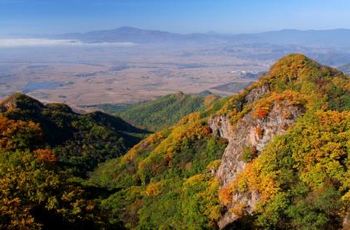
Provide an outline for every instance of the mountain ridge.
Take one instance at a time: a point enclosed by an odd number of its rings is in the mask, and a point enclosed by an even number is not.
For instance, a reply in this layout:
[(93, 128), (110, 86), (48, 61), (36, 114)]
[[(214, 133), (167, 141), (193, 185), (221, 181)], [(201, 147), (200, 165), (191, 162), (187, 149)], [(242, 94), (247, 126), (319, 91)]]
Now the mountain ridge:
[[(322, 143), (315, 142), (314, 137), (323, 133), (322, 128), (328, 131), (327, 135), (345, 137), (344, 141), (339, 141), (340, 148), (346, 148), (346, 139), (342, 130), (349, 131), (350, 86), (349, 78), (341, 72), (329, 67), (323, 66), (301, 54), (291, 54), (277, 61), (259, 81), (246, 88), (242, 93), (230, 97), (210, 107), (205, 111), (188, 115), (174, 126), (156, 133), (142, 141), (123, 156), (103, 164), (92, 174), (91, 183), (108, 188), (118, 188), (119, 191), (105, 200), (103, 206), (112, 212), (115, 220), (122, 221), (127, 228), (143, 228), (184, 226), (184, 228), (206, 228), (213, 229), (226, 227), (299, 229), (306, 224), (316, 229), (327, 229), (341, 226), (345, 214), (336, 214), (342, 203), (339, 194), (347, 195), (338, 185), (339, 181), (330, 174), (325, 174), (337, 181), (331, 185), (326, 180), (322, 181), (321, 172), (316, 171), (318, 159), (313, 154), (314, 148), (319, 148), (325, 151), (332, 142), (325, 137)], [(335, 204), (326, 203), (321, 207), (301, 202), (312, 196), (312, 202), (325, 202), (325, 196)], [(320, 186), (327, 186), (324, 191), (317, 190), (313, 181), (305, 178), (320, 177)], [(304, 162), (311, 171), (304, 172), (304, 167), (293, 169), (292, 162)], [(329, 161), (335, 164), (338, 159), (331, 159), (325, 152), (321, 157), (323, 162)], [(315, 136), (308, 136), (302, 129), (315, 130)], [(334, 169), (333, 173), (344, 178), (343, 170)], [(305, 188), (303, 193), (297, 192), (301, 185)], [(292, 137), (296, 145), (287, 141)], [(326, 123), (330, 116), (335, 116), (330, 122)], [(328, 128), (334, 122), (335, 130)], [(289, 151), (279, 151), (285, 147)], [(323, 167), (332, 167), (326, 163)], [(131, 210), (120, 214), (122, 210)], [(306, 204), (308, 209), (304, 210)]]
[[(75, 112), (67, 105), (59, 103), (50, 103), (44, 104), (37, 100), (21, 93), (15, 93), (2, 101), (0, 104), (0, 110), (2, 115), (9, 119), (33, 122), (39, 125), (42, 132), (42, 138), (40, 142), (45, 145), (48, 145), (56, 149), (58, 155), (65, 164), (74, 161), (77, 163), (76, 167), (83, 174), (92, 169), (100, 162), (112, 157), (119, 155), (138, 142), (142, 136), (148, 134), (148, 131), (137, 128), (129, 124), (120, 118), (99, 112), (80, 114)], [(101, 148), (99, 154), (93, 152), (93, 151), (86, 149), (85, 156), (79, 156), (83, 150), (81, 145), (84, 141), (91, 146), (100, 145), (99, 142), (105, 142), (106, 146), (111, 141), (115, 141), (114, 147), (111, 145), (109, 150)], [(92, 143), (94, 139), (97, 143)], [(67, 146), (71, 146), (71, 151)], [(75, 145), (75, 142), (81, 144)], [(104, 138), (99, 140), (102, 136)]]
[(189, 42), (193, 41), (214, 42), (232, 42), (237, 41), (242, 42), (261, 43), (265, 43), (285, 45), (292, 45), (325, 46), (348, 47), (349, 43), (346, 38), (350, 35), (350, 29), (337, 29), (311, 30), (286, 29), (254, 33), (241, 33), (233, 34), (211, 33), (190, 33), (186, 34), (178, 33), (174, 33), (158, 30), (149, 30), (137, 28), (135, 27), (125, 26), (114, 29), (106, 30), (99, 30), (82, 33), (72, 33), (57, 35), (53, 37), (68, 39), (79, 39), (88, 42), (131, 42), (140, 43), (163, 42)]
[(209, 91), (205, 91), (198, 94), (185, 94), (180, 92), (159, 97), (154, 100), (133, 104), (121, 106), (115, 105), (103, 105), (96, 107), (108, 113), (118, 116), (139, 127), (142, 127), (152, 131), (157, 131), (176, 124), (181, 118), (193, 112), (199, 111), (204, 109), (220, 98)]
[[(298, 127), (299, 121), (309, 116), (314, 116), (315, 111), (340, 110), (339, 115), (344, 110), (349, 110), (349, 90), (346, 85), (344, 91), (337, 95), (331, 96), (333, 92), (329, 87), (336, 85), (335, 79), (349, 84), (348, 78), (339, 71), (322, 65), (300, 54), (286, 56), (275, 63), (270, 69), (244, 96), (245, 103), (253, 103), (252, 110), (243, 113), (243, 117), (239, 114), (239, 120), (232, 123), (232, 117), (236, 113), (217, 116), (211, 122), (212, 130), (220, 130), (216, 133), (228, 139), (229, 143), (222, 158), (222, 162), (217, 172), (217, 176), (221, 182), (221, 188), (219, 194), (220, 200), (227, 207), (227, 211), (218, 222), (219, 227), (223, 228), (232, 223), (240, 223), (241, 219), (253, 215), (266, 197), (271, 197), (274, 192), (270, 190), (274, 179), (261, 177), (258, 172), (250, 171), (252, 167), (264, 167), (259, 164), (261, 159), (268, 158), (273, 150), (270, 146), (274, 144), (278, 138), (282, 138), (293, 130), (294, 126)], [(294, 216), (290, 224), (298, 226), (297, 221), (305, 221)], [(240, 187), (244, 180), (249, 180), (246, 184), (249, 188), (245, 190)], [(268, 223), (272, 223), (272, 217), (264, 216), (264, 211), (260, 211)], [(242, 128), (241, 121), (245, 125), (249, 124), (248, 128)], [(345, 96), (344, 102), (339, 102), (336, 98), (340, 99)], [(268, 171), (270, 166), (268, 163), (265, 167)], [(279, 224), (277, 219), (274, 226)], [(329, 223), (325, 222), (323, 228)], [(276, 214), (281, 218), (282, 214)], [(252, 177), (251, 181), (247, 177)]]

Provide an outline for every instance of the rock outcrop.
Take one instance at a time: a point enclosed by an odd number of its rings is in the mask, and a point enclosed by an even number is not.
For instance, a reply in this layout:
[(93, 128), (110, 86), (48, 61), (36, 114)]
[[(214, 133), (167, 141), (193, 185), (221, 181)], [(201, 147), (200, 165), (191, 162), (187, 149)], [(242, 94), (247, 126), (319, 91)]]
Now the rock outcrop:
[(269, 85), (267, 84), (264, 85), (253, 89), (245, 96), (245, 100), (248, 104), (251, 103), (252, 103), (260, 98), (270, 92)]
[[(244, 152), (248, 150), (256, 157), (262, 151), (266, 145), (272, 138), (285, 132), (305, 110), (303, 107), (291, 104), (288, 100), (274, 102), (268, 114), (263, 118), (257, 118), (253, 111), (247, 112), (236, 124), (232, 125), (228, 117), (224, 116), (218, 116), (213, 118), (208, 122), (214, 134), (219, 136), (228, 140), (228, 144), (223, 155), (220, 166), (216, 174), (220, 182), (222, 187), (228, 185), (235, 177), (239, 173), (243, 171), (246, 165), (246, 160), (244, 160)], [(246, 209), (245, 211), (249, 213), (253, 212), (256, 204), (259, 199), (259, 194), (255, 193), (253, 194), (235, 194), (232, 198), (231, 204), (227, 206), (227, 210), (237, 202), (244, 203)], [(252, 103), (267, 93), (268, 93), (268, 87), (264, 86), (252, 90), (246, 97), (246, 103)], [(239, 218), (231, 212), (227, 211), (218, 223), (219, 227), (222, 228)]]

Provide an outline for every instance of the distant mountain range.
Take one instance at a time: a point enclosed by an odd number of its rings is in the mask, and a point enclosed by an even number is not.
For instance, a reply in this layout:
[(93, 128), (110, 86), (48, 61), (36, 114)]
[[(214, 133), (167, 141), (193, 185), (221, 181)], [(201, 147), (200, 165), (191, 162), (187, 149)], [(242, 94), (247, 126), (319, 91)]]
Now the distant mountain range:
[(298, 45), (317, 46), (350, 47), (350, 29), (315, 30), (284, 30), (259, 33), (245, 34), (228, 34), (206, 33), (181, 34), (177, 33), (173, 33), (155, 30), (146, 30), (133, 27), (120, 27), (120, 28), (109, 30), (102, 30), (83, 33), (69, 33), (52, 36), (55, 38), (66, 39), (77, 39), (86, 42), (123, 42), (146, 43), (173, 42), (236, 42), (259, 43), (264, 43), (279, 44), (283, 45), (290, 44)]
[(350, 46), (349, 36), (350, 38), (350, 29), (333, 29), (331, 30), (287, 30), (273, 31), (254, 34), (237, 35), (239, 38), (251, 41), (263, 42), (283, 45), (284, 44), (308, 45), (317, 46)]

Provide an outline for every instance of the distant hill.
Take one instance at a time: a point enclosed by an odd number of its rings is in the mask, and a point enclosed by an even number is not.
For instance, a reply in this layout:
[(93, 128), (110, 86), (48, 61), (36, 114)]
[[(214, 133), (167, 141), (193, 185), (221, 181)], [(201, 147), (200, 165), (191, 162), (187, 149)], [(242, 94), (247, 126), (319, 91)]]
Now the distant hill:
[(29, 121), (39, 125), (42, 134), (40, 139), (31, 144), (30, 148), (39, 148), (50, 147), (57, 155), (61, 163), (75, 169), (79, 175), (84, 175), (87, 171), (91, 170), (99, 163), (111, 158), (117, 157), (124, 153), (129, 148), (136, 144), (147, 132), (143, 130), (136, 128), (121, 119), (120, 118), (99, 112), (84, 114), (80, 114), (73, 112), (71, 108), (64, 104), (53, 103), (44, 105), (44, 104), (26, 95), (17, 93), (9, 97), (0, 103), (0, 115), (15, 121)]
[(155, 131), (172, 125), (179, 121), (182, 117), (196, 111), (201, 110), (219, 98), (207, 91), (197, 95), (191, 95), (180, 92), (179, 93), (162, 96), (154, 100), (135, 104), (121, 106), (119, 105), (102, 105), (98, 107), (106, 112), (114, 114), (137, 126), (145, 128), (149, 130)]

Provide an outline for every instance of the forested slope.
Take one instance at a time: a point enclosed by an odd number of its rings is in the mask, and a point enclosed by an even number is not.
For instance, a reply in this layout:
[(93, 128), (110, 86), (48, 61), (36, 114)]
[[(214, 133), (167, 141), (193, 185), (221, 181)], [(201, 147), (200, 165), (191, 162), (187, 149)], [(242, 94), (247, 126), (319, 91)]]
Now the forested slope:
[(335, 69), (321, 65), (303, 55), (293, 54), (282, 58), (257, 82), (239, 94), (216, 102), (203, 111), (190, 114), (174, 126), (151, 135), (134, 147), (124, 156), (104, 163), (93, 174), (90, 183), (119, 191), (102, 201), (102, 208), (109, 212), (111, 223), (123, 223), (126, 228), (152, 229), (159, 228), (194, 229), (231, 227), (237, 229), (340, 229), (347, 215), (349, 183), (348, 184), (350, 141), (350, 82), (347, 76)]

